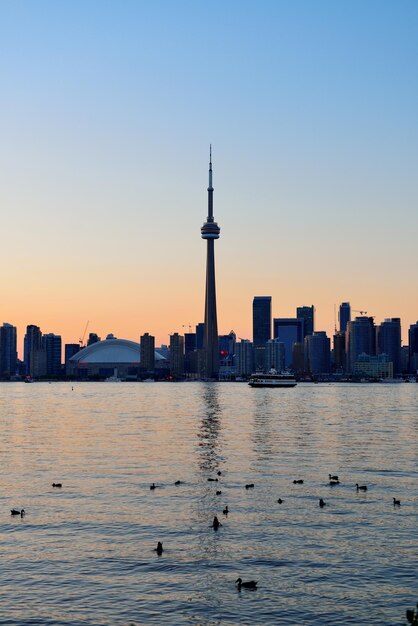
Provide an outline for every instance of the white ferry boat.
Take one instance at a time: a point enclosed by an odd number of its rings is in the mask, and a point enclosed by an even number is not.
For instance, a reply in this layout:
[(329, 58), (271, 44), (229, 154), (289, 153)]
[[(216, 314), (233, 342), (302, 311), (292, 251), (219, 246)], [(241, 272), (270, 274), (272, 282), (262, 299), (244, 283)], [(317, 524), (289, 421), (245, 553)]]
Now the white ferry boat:
[(297, 385), (297, 381), (294, 377), (294, 375), (287, 372), (282, 372), (280, 373), (273, 369), (271, 369), (268, 373), (264, 373), (260, 372), (252, 374), (248, 384), (252, 387), (293, 387)]

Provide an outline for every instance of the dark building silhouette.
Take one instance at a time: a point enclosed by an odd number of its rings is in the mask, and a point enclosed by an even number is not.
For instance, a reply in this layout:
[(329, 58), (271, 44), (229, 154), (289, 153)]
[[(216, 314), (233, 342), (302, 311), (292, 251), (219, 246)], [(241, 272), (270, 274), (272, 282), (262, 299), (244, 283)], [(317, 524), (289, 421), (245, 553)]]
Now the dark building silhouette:
[(345, 332), (336, 332), (333, 337), (333, 362), (334, 370), (340, 373), (346, 371), (346, 349), (345, 345), (346, 343)]
[(312, 335), (314, 331), (314, 305), (308, 306), (297, 307), (297, 319), (304, 319), (304, 338), (308, 335)]
[(376, 353), (376, 333), (373, 317), (361, 316), (363, 317), (356, 317), (354, 321), (347, 322), (346, 340), (347, 370), (351, 374), (354, 370), (354, 365), (360, 355), (365, 354), (373, 357)]
[(351, 319), (351, 307), (349, 302), (345, 302), (340, 305), (339, 312), (340, 333), (341, 332), (345, 332), (347, 327), (347, 323), (352, 320)]
[(377, 337), (376, 342), (377, 350), (377, 354), (386, 354), (391, 362), (393, 363), (393, 373), (395, 376), (401, 374), (402, 370), (401, 355), (401, 322), (400, 318), (391, 318), (385, 319), (377, 329)]
[(197, 366), (196, 343), (196, 333), (189, 332), (184, 334), (184, 369), (187, 374), (193, 374), (197, 372)]
[(61, 336), (51, 333), (43, 334), (41, 345), (46, 354), (46, 376), (55, 377), (61, 375), (61, 363), (62, 343)]
[(409, 338), (409, 369), (411, 373), (418, 373), (418, 320), (415, 324), (410, 325), (408, 334)]
[(255, 296), (253, 300), (253, 346), (264, 346), (266, 342), (271, 339), (271, 323), (272, 319), (271, 314), (271, 304), (272, 300), (271, 296)]
[(31, 357), (32, 351), (41, 349), (41, 344), (42, 334), (39, 327), (35, 325), (28, 325), (26, 330), (26, 334), (24, 338), (24, 359), (26, 375), (29, 376), (31, 375)]
[(202, 322), (196, 325), (196, 350), (202, 350), (204, 346), (204, 342), (205, 326), (203, 322)]
[(155, 367), (155, 337), (149, 334), (150, 333), (146, 333), (140, 337), (140, 367), (146, 371), (150, 372), (154, 371)]
[(65, 371), (67, 375), (68, 373), (68, 364), (70, 359), (76, 354), (80, 351), (80, 344), (78, 343), (73, 343), (71, 344), (65, 344), (64, 349), (65, 367)]
[(0, 327), (0, 377), (8, 379), (16, 374), (17, 366), (17, 332), (16, 327), (8, 323), (4, 323), (2, 327)]
[(305, 371), (314, 376), (316, 375), (327, 374), (330, 372), (330, 340), (324, 331), (318, 331), (306, 336), (304, 340)]
[(170, 371), (171, 375), (175, 376), (182, 376), (184, 373), (184, 341), (183, 337), (177, 333), (172, 334), (174, 335), (170, 335)]
[(201, 235), (207, 242), (206, 282), (205, 301), (205, 321), (204, 344), (206, 366), (205, 375), (208, 378), (217, 378), (219, 369), (218, 335), (216, 301), (215, 270), (214, 245), (215, 240), (219, 238), (220, 229), (213, 216), (213, 197), (212, 174), (211, 149), (210, 150), (209, 175), (208, 200), (208, 215), (205, 223), (201, 229)]
[(292, 364), (292, 348), (294, 343), (303, 343), (304, 337), (304, 318), (273, 318), (273, 325), (274, 339), (278, 339), (285, 344), (285, 361), (286, 367), (290, 367)]

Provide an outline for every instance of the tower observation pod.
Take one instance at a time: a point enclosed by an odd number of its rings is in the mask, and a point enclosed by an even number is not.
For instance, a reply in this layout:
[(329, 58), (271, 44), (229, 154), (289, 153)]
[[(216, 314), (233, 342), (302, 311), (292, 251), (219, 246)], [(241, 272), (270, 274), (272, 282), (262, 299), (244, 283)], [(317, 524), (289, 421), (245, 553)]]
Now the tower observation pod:
[(207, 242), (206, 282), (205, 301), (205, 319), (204, 340), (205, 362), (205, 377), (211, 379), (218, 378), (219, 366), (218, 334), (217, 319), (216, 296), (215, 271), (214, 241), (219, 238), (220, 233), (220, 229), (213, 216), (213, 198), (212, 171), (212, 154), (210, 145), (209, 177), (208, 196), (208, 212), (207, 219), (201, 229), (201, 235)]

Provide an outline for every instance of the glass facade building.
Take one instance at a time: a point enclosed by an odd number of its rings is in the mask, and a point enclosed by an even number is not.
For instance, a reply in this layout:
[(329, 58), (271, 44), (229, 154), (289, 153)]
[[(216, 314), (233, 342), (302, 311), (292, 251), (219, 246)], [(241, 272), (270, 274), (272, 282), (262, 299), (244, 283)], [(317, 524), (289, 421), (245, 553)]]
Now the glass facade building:
[(285, 364), (287, 368), (292, 366), (292, 348), (294, 343), (303, 343), (304, 337), (304, 318), (274, 318), (273, 325), (274, 339), (278, 339), (285, 344)]
[(314, 305), (308, 306), (297, 307), (297, 319), (304, 319), (304, 338), (308, 335), (312, 335), (314, 331)]

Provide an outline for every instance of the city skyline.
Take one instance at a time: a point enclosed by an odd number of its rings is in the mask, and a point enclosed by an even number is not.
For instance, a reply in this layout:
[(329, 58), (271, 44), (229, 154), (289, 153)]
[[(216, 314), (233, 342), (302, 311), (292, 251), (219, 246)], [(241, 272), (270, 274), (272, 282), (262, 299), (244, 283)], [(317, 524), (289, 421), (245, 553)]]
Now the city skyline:
[(218, 332), (252, 338), (251, 299), (256, 295), (272, 295), (274, 317), (292, 317), (297, 306), (316, 305), (315, 327), (331, 336), (334, 328), (334, 306), (348, 299), (353, 308), (382, 319), (401, 317), (403, 343), (407, 344), (407, 328), (418, 318), (418, 292), (415, 283), (418, 183), (416, 179), (418, 86), (415, 79), (418, 54), (416, 3), (365, 2), (360, 6), (328, 2), (288, 4), (265, 1), (261, 6), (251, 2), (203, 5), (156, 3), (152, 6), (127, 1), (123, 12), (115, 4), (76, 3), (12, 4), (1, 6), (2, 38), (2, 169), (1, 202), (4, 233), (0, 255), (3, 268), (1, 321), (17, 325), (20, 356), (26, 324), (37, 324), (45, 332), (61, 333), (64, 343), (78, 342), (86, 323), (102, 337), (109, 333), (137, 341), (142, 332), (151, 332), (159, 343), (168, 343), (168, 335), (203, 321), (205, 258), (197, 233), (204, 205), (206, 146), (212, 141), (216, 152), (217, 209), (222, 217), (223, 242), (217, 251)]

